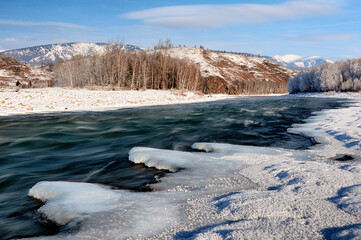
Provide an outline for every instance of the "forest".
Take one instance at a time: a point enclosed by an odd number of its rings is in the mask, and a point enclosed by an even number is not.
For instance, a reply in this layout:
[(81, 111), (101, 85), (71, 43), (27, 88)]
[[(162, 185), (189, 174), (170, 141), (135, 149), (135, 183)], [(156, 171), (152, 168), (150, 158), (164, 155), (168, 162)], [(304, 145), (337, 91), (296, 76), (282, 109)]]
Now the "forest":
[(361, 91), (361, 59), (351, 59), (353, 60), (341, 61), (333, 63), (327, 63), (316, 67), (303, 70), (295, 76), (290, 79), (288, 85), (288, 89), (290, 93), (307, 92), (317, 92), (338, 91), (336, 92), (345, 91)]

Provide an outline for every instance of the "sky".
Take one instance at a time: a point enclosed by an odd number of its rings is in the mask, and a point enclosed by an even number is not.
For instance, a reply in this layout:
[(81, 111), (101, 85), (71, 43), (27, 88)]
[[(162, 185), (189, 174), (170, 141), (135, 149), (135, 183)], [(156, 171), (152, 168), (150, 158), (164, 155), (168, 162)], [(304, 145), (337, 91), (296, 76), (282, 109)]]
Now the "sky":
[(294, 54), (302, 56), (319, 56), (331, 58), (361, 57), (361, 0), (279, 0), (271, 1), (263, 0), (251, 1), (229, 0), (184, 0), (74, 0), (0, 0), (0, 50), (8, 50), (53, 43), (78, 42), (122, 42), (146, 48), (151, 48), (161, 40), (171, 39), (172, 43), (176, 45), (197, 46), (201, 45), (209, 49), (251, 53), (272, 56), (277, 55)]

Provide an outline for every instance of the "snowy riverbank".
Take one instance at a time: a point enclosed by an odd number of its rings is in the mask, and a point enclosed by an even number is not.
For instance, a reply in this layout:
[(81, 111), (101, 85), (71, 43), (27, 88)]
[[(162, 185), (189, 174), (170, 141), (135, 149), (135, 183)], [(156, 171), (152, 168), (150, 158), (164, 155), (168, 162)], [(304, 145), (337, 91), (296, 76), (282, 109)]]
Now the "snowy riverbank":
[(215, 95), (201, 95), (191, 92), (151, 90), (141, 91), (129, 91), (131, 90), (114, 91), (78, 89), (56, 88), (41, 88), (37, 89), (21, 89), (17, 92), (13, 90), (7, 89), (0, 91), (0, 116), (5, 116), (23, 114), (45, 113), (58, 112), (91, 111), (102, 111), (113, 110), (122, 108), (148, 106), (198, 102), (202, 102), (233, 98), (235, 96), (223, 95), (219, 94)]
[[(143, 163), (147, 166), (171, 171), (159, 182), (152, 185), (154, 192), (142, 193), (111, 189), (103, 186), (87, 183), (55, 182), (40, 182), (29, 191), (29, 195), (46, 203), (38, 210), (46, 217), (71, 229), (75, 227), (77, 231), (64, 232), (51, 238), (60, 239), (68, 238), (77, 239), (208, 239), (337, 239), (361, 238), (361, 99), (359, 94), (332, 95), (328, 94), (308, 94), (300, 96), (315, 97), (351, 97), (353, 102), (348, 108), (325, 110), (316, 113), (303, 124), (296, 124), (287, 131), (312, 137), (320, 143), (306, 150), (293, 150), (277, 148), (208, 143), (195, 143), (191, 148), (206, 152), (186, 152), (148, 148), (136, 145), (129, 153), (129, 160), (136, 163)], [(354, 160), (342, 161), (332, 160), (346, 156)], [(285, 97), (300, 97), (289, 95)]]

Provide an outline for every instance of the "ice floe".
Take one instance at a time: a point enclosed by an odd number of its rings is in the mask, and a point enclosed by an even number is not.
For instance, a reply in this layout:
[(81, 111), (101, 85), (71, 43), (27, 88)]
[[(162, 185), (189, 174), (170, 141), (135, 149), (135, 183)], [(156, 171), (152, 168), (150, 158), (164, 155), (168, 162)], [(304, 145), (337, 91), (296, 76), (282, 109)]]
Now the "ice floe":
[(30, 189), (29, 196), (42, 201), (45, 203), (38, 211), (46, 218), (60, 225), (68, 224), (66, 229), (72, 229), (76, 227), (77, 231), (67, 235), (66, 231), (55, 237), (61, 239), (68, 237), (78, 239), (125, 239), (130, 237), (139, 238), (149, 237), (158, 233), (169, 227), (177, 222), (179, 208), (172, 200), (159, 195), (132, 192), (124, 190), (113, 190), (107, 187), (100, 185), (88, 183), (64, 182), (40, 182)]

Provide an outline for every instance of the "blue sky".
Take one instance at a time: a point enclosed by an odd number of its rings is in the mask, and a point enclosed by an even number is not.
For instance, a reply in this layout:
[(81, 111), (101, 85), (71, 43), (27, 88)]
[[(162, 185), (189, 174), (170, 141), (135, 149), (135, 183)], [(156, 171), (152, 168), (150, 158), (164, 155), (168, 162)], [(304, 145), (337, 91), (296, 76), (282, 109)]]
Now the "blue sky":
[(67, 42), (99, 42), (120, 41), (145, 47), (151, 47), (160, 40), (171, 39), (174, 44), (180, 44), (189, 46), (202, 45), (210, 49), (246, 52), (272, 56), (278, 54), (295, 54), (303, 56), (319, 55), (325, 57), (352, 56), (361, 58), (361, 1), (353, 0), (314, 0), (238, 1), (233, 0), (217, 1), (194, 0), (190, 1), (160, 0), (66, 0), (0, 0), (0, 49), (6, 50), (52, 43)]

